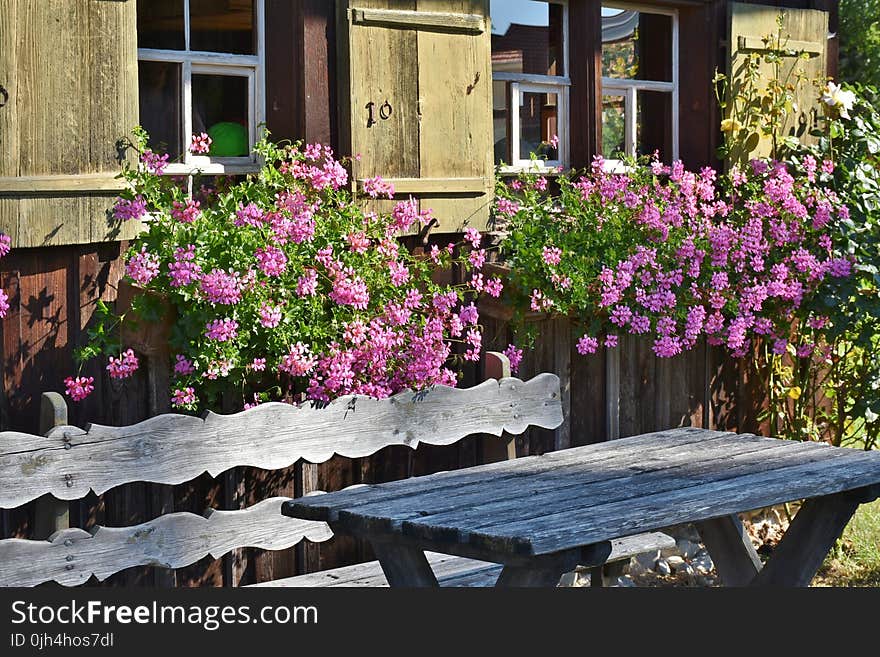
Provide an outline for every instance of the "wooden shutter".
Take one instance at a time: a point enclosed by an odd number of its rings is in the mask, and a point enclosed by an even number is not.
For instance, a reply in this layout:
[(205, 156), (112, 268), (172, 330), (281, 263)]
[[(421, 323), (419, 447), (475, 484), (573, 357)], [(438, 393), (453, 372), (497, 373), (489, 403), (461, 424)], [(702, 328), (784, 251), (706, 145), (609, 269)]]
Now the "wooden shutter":
[[(339, 16), (343, 25), (340, 31), (341, 125), (341, 149), (361, 158), (353, 164), (355, 182), (380, 175), (394, 184), (398, 198), (417, 197), (422, 209), (431, 208), (440, 223), (439, 232), (454, 232), (468, 226), (485, 229), (493, 190), (491, 43), (487, 0), (341, 0)], [(388, 207), (391, 201), (376, 205)]]
[(11, 236), (15, 247), (84, 243), (130, 237), (139, 227), (134, 221), (119, 227), (108, 212), (121, 185), (113, 178), (120, 168), (117, 140), (127, 136), (138, 121), (136, 17), (136, 0), (0, 0), (0, 82), (6, 93), (0, 92), (0, 141), (0, 229)]
[[(778, 18), (784, 11), (783, 36), (782, 45), (788, 50), (808, 53), (809, 59), (805, 60), (793, 55), (784, 57), (780, 77), (784, 79), (795, 68), (802, 69), (808, 80), (822, 78), (826, 75), (827, 63), (828, 12), (816, 10), (780, 8), (732, 2), (729, 6), (729, 27), (728, 42), (730, 46), (728, 76), (735, 90), (742, 82), (744, 65), (749, 54), (768, 51), (763, 37), (779, 34)], [(809, 139), (808, 132), (816, 120), (818, 108), (817, 99), (818, 91), (808, 83), (801, 87), (798, 96), (798, 112), (786, 118), (785, 134), (799, 133), (805, 141)], [(730, 159), (742, 161), (751, 157), (766, 156), (771, 152), (771, 138), (761, 137), (749, 143), (748, 152), (736, 153)], [(770, 78), (773, 73), (769, 65), (764, 64), (762, 70), (763, 78)]]

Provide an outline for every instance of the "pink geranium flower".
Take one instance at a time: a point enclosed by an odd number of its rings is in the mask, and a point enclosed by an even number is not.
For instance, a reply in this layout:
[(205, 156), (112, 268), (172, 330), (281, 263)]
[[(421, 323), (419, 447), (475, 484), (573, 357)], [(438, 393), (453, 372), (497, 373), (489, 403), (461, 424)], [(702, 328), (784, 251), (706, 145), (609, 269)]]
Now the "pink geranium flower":
[(209, 152), (213, 139), (206, 133), (203, 132), (198, 134), (194, 134), (191, 136), (190, 151), (195, 154), (206, 154)]
[(81, 401), (87, 398), (94, 390), (94, 377), (88, 377), (78, 376), (76, 377), (67, 377), (64, 381), (66, 388), (65, 393), (75, 401)]

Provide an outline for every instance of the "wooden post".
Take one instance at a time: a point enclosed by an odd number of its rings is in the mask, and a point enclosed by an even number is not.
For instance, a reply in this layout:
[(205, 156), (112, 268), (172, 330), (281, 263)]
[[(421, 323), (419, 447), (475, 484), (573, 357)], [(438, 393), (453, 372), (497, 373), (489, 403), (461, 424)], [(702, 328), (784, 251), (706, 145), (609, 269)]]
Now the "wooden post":
[(606, 349), (606, 386), (605, 391), (606, 395), (606, 440), (617, 440), (620, 436), (620, 351), (623, 347), (619, 345), (616, 349)]
[[(654, 425), (650, 430), (655, 431), (661, 431), (671, 428), (670, 424), (671, 388), (672, 364), (669, 358), (655, 357), (655, 371)], [(678, 367), (682, 367), (684, 359), (680, 357), (677, 362)], [(679, 376), (683, 376), (684, 372), (678, 372)]]
[[(33, 539), (46, 539), (58, 530), (69, 528), (69, 503), (58, 499), (47, 493), (35, 502), (35, 525), (33, 535)], [(67, 405), (62, 395), (56, 392), (46, 392), (41, 395), (40, 416), (40, 430), (44, 435), (56, 427), (68, 424), (68, 412)]]
[[(318, 465), (304, 461), (301, 461), (294, 466), (294, 491), (295, 497), (301, 497), (318, 490)], [(319, 545), (303, 539), (295, 547), (295, 563), (297, 575), (313, 572), (320, 569), (320, 558)]]
[(553, 320), (553, 327), (554, 371), (560, 378), (561, 400), (564, 420), (562, 425), (555, 430), (555, 450), (568, 448), (572, 446), (571, 429), (571, 326), (568, 317), (560, 317)]
[[(514, 436), (486, 436), (482, 445), (483, 463), (488, 463), (516, 459), (516, 440)], [(486, 351), (485, 355), (483, 380), (490, 379), (499, 379), (511, 377), (511, 368), (509, 359), (501, 352)]]

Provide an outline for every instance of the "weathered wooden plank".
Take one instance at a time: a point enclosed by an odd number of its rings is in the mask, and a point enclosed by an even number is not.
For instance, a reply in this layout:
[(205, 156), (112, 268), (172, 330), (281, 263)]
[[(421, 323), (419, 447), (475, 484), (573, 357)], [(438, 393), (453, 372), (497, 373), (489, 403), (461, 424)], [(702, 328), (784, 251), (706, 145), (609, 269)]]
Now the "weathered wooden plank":
[[(50, 495), (45, 495), (37, 500), (35, 508), (35, 526), (33, 538), (38, 539), (45, 539), (53, 534), (70, 526), (70, 504), (65, 501), (60, 501)], [(55, 427), (66, 425), (68, 421), (67, 405), (64, 399), (58, 392), (46, 392), (41, 396), (40, 419), (40, 432), (45, 434)]]
[[(789, 50), (803, 48), (808, 52), (807, 58), (784, 56), (773, 61), (759, 63), (756, 72), (759, 80), (781, 79), (793, 80), (800, 74), (807, 80), (820, 79), (827, 74), (827, 39), (823, 36), (817, 41), (817, 35), (828, 35), (829, 12), (813, 9), (784, 9), (747, 3), (732, 2), (727, 5), (729, 15), (727, 40), (730, 50), (727, 66), (728, 76), (735, 88), (742, 88), (751, 72), (748, 68), (748, 57), (758, 50), (769, 51), (761, 39), (768, 35), (776, 35), (779, 31), (776, 19), (784, 13), (783, 43), (777, 45)], [(793, 85), (795, 111), (788, 112), (783, 118), (780, 134), (795, 134), (808, 143), (815, 139), (809, 133), (816, 120), (816, 97), (811, 85)], [(761, 133), (759, 142), (749, 150), (745, 147), (735, 149), (730, 161), (746, 163), (750, 158), (772, 155), (773, 138)], [(760, 87), (753, 96), (757, 96), (764, 91)]]
[(595, 467), (597, 463), (619, 459), (623, 462), (634, 459), (655, 441), (664, 439), (669, 445), (657, 449), (665, 449), (671, 445), (685, 445), (717, 438), (723, 434), (686, 429), (634, 437), (614, 444), (618, 449), (608, 449), (601, 445), (549, 453), (541, 456), (525, 457), (512, 461), (489, 464), (454, 472), (444, 472), (408, 480), (335, 492), (319, 499), (293, 499), (284, 508), (284, 513), (316, 520), (335, 521), (340, 510), (355, 511), (362, 505), (380, 501), (390, 503), (424, 493), (440, 496), (474, 487), (484, 490), (488, 482), (492, 482), (500, 488), (517, 488), (508, 484), (511, 477), (527, 477), (534, 473), (547, 472), (573, 463), (585, 468)]
[(502, 569), (501, 565), (491, 565), (484, 568), (462, 573), (450, 575), (439, 578), (440, 587), (476, 587), (483, 588), (495, 586)]
[[(20, 91), (18, 83), (19, 79), (18, 48), (19, 39), (18, 10), (19, 0), (6, 0), (0, 4), (0, 84), (5, 92), (0, 101), (4, 103), (0, 111), (0, 177), (17, 176), (19, 172), (19, 159), (18, 102)], [(17, 226), (17, 208), (13, 205), (5, 210), (0, 203), (0, 227)], [(6, 214), (16, 214), (14, 218)]]
[[(44, 2), (3, 2), (3, 42), (0, 52), (0, 67), (14, 88), (10, 107), (3, 108), (0, 131), (4, 155), (0, 167), (0, 229), (12, 236), (14, 245), (21, 247), (95, 242), (109, 239), (132, 237), (142, 226), (136, 221), (120, 226), (106, 218), (120, 183), (111, 178), (119, 169), (117, 144), (137, 122), (138, 104), (136, 39), (117, 39), (115, 35), (136, 33), (136, 10), (133, 2), (81, 2), (77, 0), (48, 0)], [(64, 66), (45, 67), (48, 61), (64, 61)]]
[[(546, 493), (528, 496), (530, 505), (527, 509), (515, 498), (505, 507), (505, 498), (513, 490), (530, 490), (527, 477), (517, 481), (515, 486), (501, 485), (498, 490), (487, 492), (487, 498), (501, 501), (471, 505), (448, 513), (445, 524), (428, 512), (417, 520), (400, 520), (393, 516), (365, 518), (356, 506), (349, 514), (338, 510), (338, 516), (346, 531), (378, 530), (395, 531), (443, 543), (466, 541), (490, 544), (497, 550), (527, 552), (533, 549), (535, 539), (542, 540), (542, 534), (558, 526), (557, 548), (586, 525), (605, 523), (614, 528), (613, 537), (666, 526), (662, 524), (639, 525), (654, 522), (653, 515), (667, 498), (698, 504), (708, 519), (725, 513), (713, 514), (714, 490), (735, 488), (735, 481), (746, 481), (741, 495), (755, 498), (736, 511), (768, 505), (776, 501), (763, 503), (762, 489), (754, 483), (777, 485), (776, 477), (799, 476), (801, 472), (833, 472), (838, 463), (849, 464), (850, 468), (867, 463), (863, 476), (880, 476), (880, 464), (876, 458), (864, 453), (799, 443), (789, 443), (755, 438), (768, 447), (761, 452), (745, 445), (744, 456), (701, 463), (701, 450), (695, 450), (684, 460), (691, 465), (602, 481), (592, 486), (561, 488), (555, 497), (552, 486), (545, 486)], [(441, 488), (433, 504), (426, 499), (423, 509), (441, 508), (451, 493)], [(659, 509), (671, 514), (666, 525), (684, 521), (668, 509)], [(498, 476), (483, 475), (487, 490)], [(441, 476), (453, 481), (457, 473), (448, 473)], [(628, 510), (628, 505), (635, 507), (635, 518)], [(575, 515), (582, 518), (578, 523), (569, 519)], [(841, 484), (821, 481), (822, 486)], [(642, 504), (652, 505), (639, 512)], [(569, 451), (595, 450), (595, 447)], [(796, 493), (787, 499), (799, 498)]]
[[(387, 587), (388, 583), (378, 561), (369, 562), (259, 583), (250, 586), (259, 587)], [(502, 567), (493, 563), (433, 552), (426, 552), (425, 555), (441, 586), (487, 587), (496, 583)], [(611, 551), (605, 563), (621, 562), (642, 553), (676, 546), (671, 536), (658, 532), (617, 539), (611, 542)]]
[[(570, 345), (571, 381), (571, 437), (573, 446), (581, 446), (605, 441), (612, 436), (611, 430), (617, 431), (609, 425), (606, 401), (606, 360), (618, 354), (617, 350), (599, 350), (594, 354), (584, 356), (576, 352), (576, 341), (572, 340)], [(613, 419), (617, 422), (617, 406), (615, 402)]]
[(12, 539), (0, 541), (0, 586), (32, 586), (50, 580), (69, 586), (83, 584), (93, 573), (100, 581), (128, 567), (147, 565), (179, 568), (193, 563), (206, 556), (217, 558), (235, 548), (252, 547), (275, 550), (289, 547), (305, 539), (316, 542), (328, 540), (333, 535), (326, 524), (308, 521), (282, 520), (279, 510), (285, 498), (269, 498), (242, 511), (209, 510), (207, 517), (185, 512), (168, 514), (139, 525), (127, 527), (96, 527), (91, 533), (78, 529), (68, 529), (57, 532), (47, 541)]
[(761, 561), (739, 517), (735, 515), (729, 515), (696, 523), (699, 533), (707, 547), (722, 581), (725, 586), (744, 586), (751, 582), (762, 567)]
[[(419, 178), (436, 182), (425, 188), (420, 203), (422, 210), (431, 209), (439, 224), (437, 232), (458, 232), (469, 226), (483, 230), (487, 224), (494, 185), (492, 107), (491, 36), (488, 31), (475, 33), (451, 32), (421, 29), (417, 34), (419, 118)], [(418, 0), (416, 15), (427, 18), (436, 12), (447, 12), (453, 16), (464, 15), (481, 27), (487, 22), (489, 3), (484, 0)], [(449, 28), (458, 25), (454, 19), (442, 19)], [(468, 193), (450, 197), (449, 192), (460, 191)], [(470, 183), (460, 184), (460, 178), (471, 179)]]
[(484, 32), (486, 20), (483, 15), (430, 11), (411, 11), (352, 8), (352, 23), (359, 25), (375, 25), (413, 29), (435, 30), (446, 33), (452, 33), (459, 32), (469, 34), (479, 34)]
[[(255, 584), (253, 587), (388, 587), (388, 582), (379, 562), (378, 560)], [(498, 564), (433, 552), (426, 552), (425, 555), (441, 586), (446, 585), (459, 586), (451, 581), (461, 577), (479, 575), (485, 582), (491, 578), (492, 584), (502, 568)]]
[[(702, 460), (694, 466), (695, 454), (684, 452), (675, 458), (630, 468), (594, 473), (562, 473), (555, 477), (533, 482), (531, 478), (522, 481), (520, 488), (526, 490), (522, 496), (511, 495), (506, 498), (493, 491), (480, 502), (474, 501), (456, 508), (450, 505), (436, 513), (398, 513), (391, 524), (402, 523), (402, 532), (418, 536), (429, 535), (467, 540), (467, 532), (480, 532), (503, 527), (506, 522), (522, 522), (532, 519), (539, 520), (551, 509), (583, 510), (591, 506), (640, 497), (741, 474), (782, 467), (783, 463), (772, 461), (784, 455), (786, 464), (821, 458), (815, 450), (803, 450), (797, 453), (779, 447), (745, 444), (724, 455), (715, 454), (711, 460)], [(355, 509), (359, 517), (350, 521), (375, 528), (376, 520), (360, 509)], [(553, 483), (557, 479), (566, 483)]]
[[(451, 176), (447, 178), (433, 178), (429, 177), (415, 178), (389, 178), (384, 181), (393, 185), (396, 195), (411, 194), (484, 194), (492, 182), (490, 178), (482, 177), (459, 177)], [(362, 191), (364, 179), (358, 179), (358, 186)], [(450, 138), (447, 133), (446, 138)]]
[[(511, 436), (506, 436), (499, 438), (492, 436), (485, 436), (482, 443), (482, 463), (489, 463), (508, 460), (516, 458), (516, 449), (515, 438)], [(484, 354), (484, 366), (483, 379), (491, 378), (498, 379), (508, 378), (512, 376), (509, 358), (501, 352), (487, 350)], [(563, 416), (566, 411), (563, 407)]]
[[(676, 444), (656, 446), (648, 456), (645, 445), (629, 445), (619, 452), (608, 450), (574, 453), (568, 450), (553, 453), (556, 458), (530, 457), (517, 467), (499, 471), (447, 473), (435, 485), (387, 492), (387, 497), (381, 488), (375, 492), (355, 491), (347, 498), (354, 501), (333, 503), (332, 510), (351, 515), (377, 513), (378, 518), (388, 512), (405, 521), (409, 514), (422, 518), (473, 505), (511, 503), (518, 506), (523, 500), (532, 500), (542, 492), (560, 492), (568, 488), (628, 477), (644, 477), (655, 471), (665, 471), (676, 465), (686, 465), (692, 462), (697, 450), (705, 451), (710, 459), (726, 458), (729, 453), (724, 444), (725, 435), (714, 435), (696, 443), (690, 435), (673, 436)], [(734, 449), (735, 454), (773, 448), (752, 436), (746, 436)], [(298, 501), (308, 505), (314, 501)], [(324, 505), (323, 500), (314, 504)]]
[(510, 523), (503, 528), (491, 527), (481, 533), (469, 534), (470, 544), (476, 548), (490, 550), (499, 543), (506, 547), (515, 539), (519, 549), (537, 554), (557, 551), (562, 547), (657, 529), (683, 522), (693, 522), (795, 500), (840, 492), (873, 484), (880, 480), (880, 456), (866, 453), (835, 450), (832, 457), (823, 460), (682, 488), (577, 510), (567, 510), (517, 523)]
[(560, 377), (560, 389), (563, 412), (565, 420), (555, 431), (554, 449), (558, 450), (570, 448), (572, 444), (571, 415), (571, 402), (572, 380), (571, 376), (572, 328), (570, 321), (567, 317), (553, 319), (553, 333), (554, 367), (552, 371)]
[(24, 176), (14, 177), (0, 177), (0, 194), (27, 194), (72, 192), (123, 191), (127, 186), (124, 180), (116, 178), (115, 174), (100, 173), (94, 174)]
[(0, 432), (0, 479), (17, 480), (18, 486), (0, 491), (0, 507), (15, 507), (48, 492), (61, 499), (77, 499), (92, 490), (99, 493), (131, 480), (178, 485), (205, 472), (216, 475), (238, 465), (275, 469), (288, 466), (302, 458), (314, 463), (328, 460), (334, 453), (350, 457), (366, 456), (388, 445), (449, 445), (472, 433), (520, 433), (531, 424), (553, 429), (562, 421), (557, 376), (544, 373), (525, 383), (517, 379), (491, 380), (465, 390), (439, 386), (417, 393), (406, 391), (384, 400), (350, 396), (342, 397), (321, 408), (274, 403), (262, 405), (234, 415), (220, 416), (209, 412), (204, 419), (181, 415), (161, 415), (127, 427), (90, 426), (86, 432), (72, 428), (58, 428), (51, 434), (54, 444), (42, 438)]

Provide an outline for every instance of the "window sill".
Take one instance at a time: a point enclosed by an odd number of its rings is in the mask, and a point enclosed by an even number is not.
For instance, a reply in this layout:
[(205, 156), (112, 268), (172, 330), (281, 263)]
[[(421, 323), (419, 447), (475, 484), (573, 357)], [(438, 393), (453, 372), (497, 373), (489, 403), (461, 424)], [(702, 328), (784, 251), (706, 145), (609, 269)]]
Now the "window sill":
[[(536, 165), (520, 166), (508, 166), (496, 167), (497, 174), (503, 176), (508, 176), (524, 174), (537, 174), (551, 177), (560, 175), (568, 168), (562, 165), (552, 167)], [(560, 166), (562, 166), (562, 171), (560, 171)]]
[(207, 175), (241, 175), (259, 173), (261, 165), (249, 158), (240, 158), (240, 161), (212, 161), (189, 164), (177, 163), (166, 166), (165, 175), (178, 176)]

